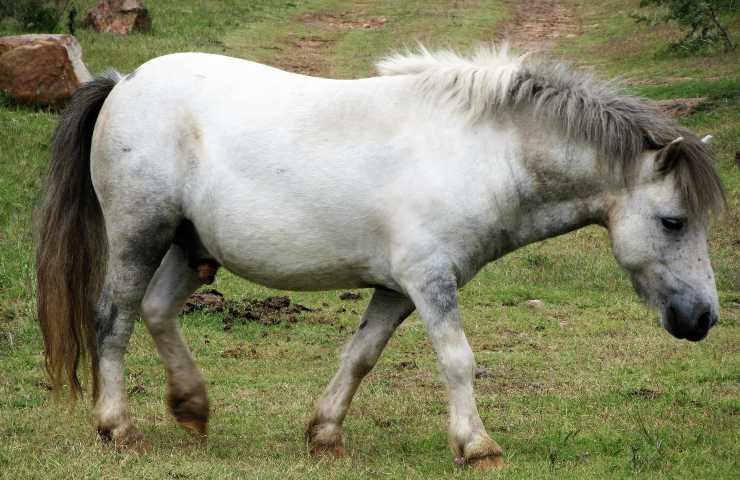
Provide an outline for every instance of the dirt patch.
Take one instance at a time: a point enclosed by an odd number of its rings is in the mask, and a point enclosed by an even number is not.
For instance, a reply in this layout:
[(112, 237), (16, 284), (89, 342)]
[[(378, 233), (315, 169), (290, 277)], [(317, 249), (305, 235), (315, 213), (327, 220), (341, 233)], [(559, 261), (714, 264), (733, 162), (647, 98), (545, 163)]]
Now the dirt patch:
[(531, 0), (526, 2), (521, 2), (517, 5), (512, 20), (504, 25), (499, 36), (503, 40), (508, 40), (512, 47), (522, 50), (545, 50), (551, 48), (557, 40), (564, 37), (569, 38), (576, 36), (580, 30), (575, 11), (575, 5), (573, 1), (539, 0)]
[(398, 370), (402, 370), (415, 369), (419, 368), (416, 362), (412, 360), (409, 361), (402, 361), (396, 364), (395, 367)]
[(625, 396), (628, 398), (641, 399), (655, 399), (663, 395), (661, 391), (654, 389), (644, 387), (640, 387), (628, 391)]
[(335, 69), (329, 60), (331, 50), (338, 38), (345, 32), (355, 29), (373, 29), (383, 27), (387, 21), (386, 17), (357, 17), (356, 14), (328, 12), (307, 12), (298, 17), (299, 22), (326, 33), (319, 35), (289, 35), (278, 40), (277, 47), (281, 52), (274, 63), (277, 67), (291, 72), (314, 76), (331, 77)]
[(695, 98), (683, 98), (664, 100), (654, 101), (653, 103), (661, 113), (674, 117), (679, 117), (692, 114), (702, 104), (706, 101), (706, 97), (699, 97)]
[(292, 303), (288, 297), (280, 296), (268, 297), (264, 299), (250, 299), (234, 300), (225, 298), (222, 292), (212, 289), (194, 293), (187, 301), (183, 309), (183, 313), (202, 311), (213, 313), (224, 313), (224, 331), (228, 331), (237, 323), (244, 323), (252, 321), (267, 325), (276, 325), (283, 322), (296, 323), (304, 312), (311, 312), (315, 310), (300, 304)]
[(298, 19), (304, 24), (329, 30), (340, 31), (356, 29), (360, 28), (367, 29), (381, 28), (385, 25), (387, 21), (386, 17), (378, 16), (380, 17), (357, 18), (352, 16), (348, 13), (322, 12), (308, 12), (301, 15)]
[(333, 67), (327, 59), (329, 51), (336, 41), (318, 36), (299, 36), (291, 35), (280, 39), (279, 38), (277, 47), (281, 52), (275, 62), (275, 66), (291, 72), (314, 76), (330, 76), (333, 71)]
[(476, 379), (488, 378), (492, 378), (494, 376), (492, 372), (489, 370), (483, 367), (479, 366), (475, 368), (475, 372), (474, 375)]
[(42, 390), (47, 391), (52, 391), (53, 387), (45, 380), (37, 380), (33, 382), (33, 385)]
[(221, 353), (221, 357), (226, 358), (236, 358), (234, 359), (245, 358), (255, 359), (259, 358), (259, 354), (254, 347), (250, 347), (240, 344), (233, 347), (229, 348), (225, 350)]
[[(630, 81), (630, 84), (635, 85), (661, 85), (682, 82), (694, 81), (698, 79), (696, 77), (680, 76), (667, 76), (663, 77), (657, 77), (635, 80)], [(710, 77), (702, 77), (701, 80), (712, 81), (720, 80), (723, 78), (718, 76), (712, 76)]]
[(347, 301), (348, 300), (359, 300), (362, 298), (362, 294), (358, 292), (348, 291), (339, 295), (339, 299)]

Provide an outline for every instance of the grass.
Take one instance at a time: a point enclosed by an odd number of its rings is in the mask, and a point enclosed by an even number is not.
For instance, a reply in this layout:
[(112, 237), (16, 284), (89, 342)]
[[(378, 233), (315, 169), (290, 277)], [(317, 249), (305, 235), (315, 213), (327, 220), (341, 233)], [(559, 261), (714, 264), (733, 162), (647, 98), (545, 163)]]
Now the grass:
[[(315, 308), (294, 323), (284, 319), (276, 325), (238, 323), (225, 332), (220, 314), (196, 312), (182, 316), (183, 331), (208, 381), (213, 409), (209, 444), (199, 446), (172, 422), (164, 410), (164, 374), (150, 338), (139, 322), (126, 359), (132, 416), (155, 447), (148, 455), (118, 454), (95, 440), (87, 404), (71, 413), (50, 401), (42, 369), (41, 342), (33, 314), (33, 212), (57, 114), (7, 105), (0, 107), (0, 466), (0, 478), (442, 478), (534, 478), (673, 477), (736, 478), (739, 472), (740, 350), (740, 173), (733, 160), (740, 132), (736, 54), (689, 57), (670, 56), (659, 48), (676, 32), (664, 27), (650, 31), (626, 18), (636, 1), (610, 0), (578, 3), (581, 33), (558, 43), (556, 53), (593, 68), (602, 76), (623, 75), (632, 91), (651, 98), (708, 97), (703, 106), (680, 121), (697, 132), (714, 134), (719, 167), (728, 190), (728, 211), (712, 228), (711, 243), (723, 318), (704, 343), (678, 342), (656, 325), (656, 315), (641, 305), (610, 254), (606, 232), (594, 227), (527, 247), (489, 266), (461, 291), (460, 298), (467, 334), (485, 375), (476, 382), (479, 411), (490, 433), (506, 449), (507, 469), (485, 475), (454, 467), (446, 445), (447, 406), (431, 349), (416, 314), (400, 327), (376, 368), (364, 382), (345, 424), (349, 458), (341, 461), (314, 460), (306, 454), (301, 431), (313, 403), (334, 371), (341, 346), (355, 328), (371, 293), (356, 301), (341, 301), (337, 292), (287, 293), (293, 301)], [(328, 1), (161, 1), (151, 3), (154, 31), (122, 38), (79, 31), (86, 61), (93, 72), (112, 66), (128, 72), (151, 57), (174, 51), (199, 50), (248, 57), (275, 64), (319, 62), (318, 67), (342, 78), (369, 75), (373, 58), (418, 40), (464, 47), (493, 36), (514, 2)], [(351, 20), (385, 16), (387, 24), (377, 29), (334, 29), (299, 21), (304, 14), (342, 11)], [(260, 298), (277, 293), (220, 272), (215, 287), (231, 298)], [(301, 58), (285, 43), (309, 36), (322, 39), (322, 48)], [(521, 304), (531, 298), (542, 299), (545, 307), (533, 310)], [(223, 357), (238, 346), (249, 352), (240, 358)], [(0, 24), (0, 34), (18, 33), (17, 25)], [(80, 10), (94, 1), (81, 1)]]

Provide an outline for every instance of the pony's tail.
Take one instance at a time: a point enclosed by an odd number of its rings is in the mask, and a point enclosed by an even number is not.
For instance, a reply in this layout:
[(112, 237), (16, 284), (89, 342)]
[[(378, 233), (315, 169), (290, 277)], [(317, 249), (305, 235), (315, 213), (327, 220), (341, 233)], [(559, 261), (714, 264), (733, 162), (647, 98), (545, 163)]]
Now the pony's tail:
[(46, 195), (38, 216), (39, 223), (36, 258), (37, 288), (37, 311), (44, 342), (45, 366), (56, 398), (65, 382), (70, 387), (72, 406), (83, 391), (77, 373), (81, 357), (88, 356), (91, 362), (93, 383), (93, 399), (97, 398), (97, 348), (94, 310), (105, 272), (105, 258), (107, 242), (102, 212), (92, 184), (90, 169), (90, 153), (93, 130), (99, 113), (105, 100), (120, 78), (118, 73), (111, 71), (81, 86), (72, 97), (55, 130), (51, 157), (46, 180)]

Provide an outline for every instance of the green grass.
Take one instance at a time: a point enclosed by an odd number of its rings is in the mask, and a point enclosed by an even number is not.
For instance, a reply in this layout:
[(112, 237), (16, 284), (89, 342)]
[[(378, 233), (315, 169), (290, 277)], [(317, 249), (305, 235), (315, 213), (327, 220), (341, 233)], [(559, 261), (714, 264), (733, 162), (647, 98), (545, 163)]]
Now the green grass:
[[(153, 344), (139, 322), (126, 359), (132, 416), (154, 447), (147, 455), (118, 454), (97, 443), (85, 403), (71, 413), (51, 401), (42, 370), (41, 342), (33, 314), (33, 212), (57, 114), (0, 105), (0, 471), (0, 478), (480, 478), (623, 478), (737, 478), (740, 420), (740, 172), (733, 162), (740, 131), (738, 54), (680, 57), (661, 52), (661, 47), (675, 32), (666, 27), (651, 32), (625, 16), (638, 2), (612, 0), (578, 3), (582, 34), (561, 40), (555, 53), (596, 69), (598, 75), (625, 77), (632, 91), (651, 98), (708, 97), (703, 107), (680, 121), (699, 133), (713, 133), (719, 166), (728, 191), (729, 212), (715, 222), (710, 242), (722, 307), (722, 322), (699, 344), (677, 341), (657, 326), (656, 316), (639, 303), (625, 274), (614, 264), (605, 230), (594, 227), (524, 248), (488, 267), (460, 292), (465, 327), (479, 365), (489, 373), (477, 382), (478, 409), (491, 435), (505, 448), (508, 465), (504, 471), (485, 474), (455, 468), (446, 445), (447, 406), (432, 352), (416, 314), (400, 327), (378, 365), (363, 383), (344, 426), (350, 458), (339, 461), (315, 460), (306, 454), (301, 430), (315, 400), (335, 370), (340, 347), (355, 328), (371, 292), (358, 301), (340, 301), (337, 292), (287, 293), (292, 300), (315, 308), (296, 323), (242, 323), (225, 332), (220, 314), (191, 313), (182, 318), (183, 331), (208, 382), (213, 412), (208, 445), (202, 447), (174, 424), (164, 409), (164, 375)], [(420, 39), (434, 45), (464, 47), (492, 38), (514, 1), (436, 1), (190, 1), (160, 0), (149, 5), (155, 23), (153, 32), (124, 37), (78, 32), (91, 71), (113, 66), (127, 72), (150, 58), (173, 51), (193, 50), (232, 54), (279, 65), (291, 53), (284, 40), (310, 36), (326, 40), (321, 67), (340, 77), (370, 75), (374, 58)], [(344, 12), (351, 19), (386, 16), (383, 28), (336, 30), (298, 21), (306, 12)], [(276, 293), (221, 272), (215, 286), (231, 298), (261, 298)], [(240, 345), (256, 352), (243, 358), (223, 358), (223, 352)], [(521, 305), (530, 298), (543, 299), (545, 308), (534, 310)], [(17, 27), (7, 22), (0, 25), (0, 34), (17, 33)]]

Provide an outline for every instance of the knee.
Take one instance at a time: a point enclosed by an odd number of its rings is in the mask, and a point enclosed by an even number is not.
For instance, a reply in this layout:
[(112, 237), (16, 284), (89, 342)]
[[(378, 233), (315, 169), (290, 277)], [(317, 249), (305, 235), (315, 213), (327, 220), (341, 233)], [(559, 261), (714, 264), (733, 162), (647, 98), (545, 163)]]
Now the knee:
[(472, 382), (475, 370), (475, 361), (474, 354), (468, 345), (456, 345), (446, 350), (441, 357), (444, 372), (449, 381), (456, 384)]
[(166, 329), (169, 320), (173, 315), (170, 305), (165, 301), (155, 296), (150, 297), (145, 297), (142, 303), (142, 316), (150, 332), (154, 333)]

